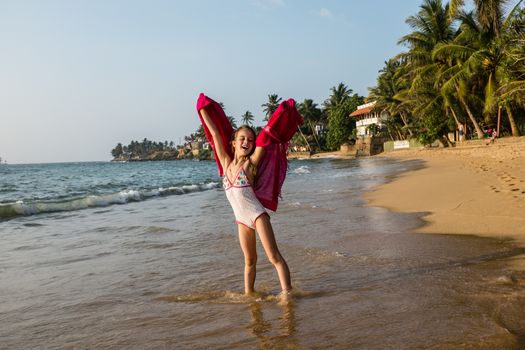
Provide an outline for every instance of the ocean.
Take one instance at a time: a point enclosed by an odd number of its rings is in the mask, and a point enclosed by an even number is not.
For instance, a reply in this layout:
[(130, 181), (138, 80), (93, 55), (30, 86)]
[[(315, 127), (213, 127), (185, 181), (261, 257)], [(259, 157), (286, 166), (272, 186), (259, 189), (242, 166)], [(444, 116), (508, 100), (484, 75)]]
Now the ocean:
[(123, 163), (104, 162), (14, 165), (0, 165), (0, 349), (13, 349), (335, 349), (524, 349), (525, 343), (523, 281), (523, 273), (511, 269), (510, 260), (525, 251), (510, 241), (466, 236), (413, 234), (409, 232), (423, 224), (422, 213), (401, 214), (366, 206), (362, 194), (404, 172), (422, 167), (422, 162), (373, 157), (356, 159), (308, 159), (291, 161), (278, 210), (270, 215), (279, 247), (290, 268), (295, 292), (289, 303), (278, 302), (279, 282), (258, 241), (257, 297), (243, 296), (243, 262), (232, 211), (221, 188), (215, 163), (190, 161)]

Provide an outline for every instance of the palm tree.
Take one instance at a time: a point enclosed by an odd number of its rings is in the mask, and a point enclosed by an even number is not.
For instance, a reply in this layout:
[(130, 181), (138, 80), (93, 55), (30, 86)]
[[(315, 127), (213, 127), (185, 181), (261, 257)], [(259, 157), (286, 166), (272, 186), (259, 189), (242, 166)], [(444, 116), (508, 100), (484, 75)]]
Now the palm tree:
[[(377, 80), (377, 86), (369, 89), (369, 99), (376, 101), (375, 109), (388, 111), (391, 122), (385, 125), (394, 129), (398, 132), (398, 128), (404, 130), (403, 134), (407, 131), (411, 137), (413, 133), (409, 120), (410, 108), (404, 101), (404, 92), (407, 92), (410, 86), (408, 80), (404, 77), (403, 70), (404, 61), (399, 59), (391, 59), (385, 62), (385, 66), (378, 72), (380, 73)], [(398, 116), (403, 125), (397, 125), (395, 122)], [(401, 139), (407, 138), (403, 135)]]
[[(234, 117), (226, 114), (227, 117), (233, 129), (237, 129), (238, 127)], [(226, 111), (225, 104), (223, 102), (219, 102), (220, 107), (225, 111)]]
[(345, 103), (350, 97), (354, 90), (348, 88), (345, 84), (341, 82), (337, 87), (332, 87), (331, 90), (332, 93), (328, 99), (324, 101), (323, 105), (327, 113), (329, 114), (335, 110), (339, 106)]
[(312, 134), (317, 144), (319, 150), (322, 150), (319, 142), (313, 125), (320, 121), (322, 115), (322, 111), (318, 108), (316, 103), (314, 103), (312, 99), (306, 99), (298, 105), (298, 109), (299, 113), (303, 116), (305, 122), (310, 128)]
[(232, 116), (227, 116), (228, 119), (233, 129), (237, 129), (238, 128), (235, 118)]
[[(475, 12), (467, 13), (459, 11), (457, 16), (461, 21), (461, 33), (453, 43), (441, 45), (434, 51), (434, 57), (439, 56), (454, 61), (455, 65), (449, 69), (450, 78), (444, 87), (450, 91), (450, 86), (454, 85), (458, 93), (459, 100), (466, 110), (477, 131), (479, 139), (483, 137), (482, 131), (474, 121), (474, 117), (465, 100), (465, 95), (484, 96), (482, 103), (486, 122), (490, 120), (491, 116), (494, 116), (498, 106), (505, 108), (513, 136), (519, 136), (519, 130), (513, 115), (512, 104), (509, 99), (501, 98), (502, 84), (509, 80), (507, 70), (509, 53), (513, 50), (512, 41), (504, 34), (509, 30), (515, 13), (522, 1), (519, 1), (506, 18), (503, 15), (503, 6), (509, 1), (503, 0), (495, 0), (485, 1), (475, 0)], [(460, 82), (467, 86), (467, 81), (478, 83), (478, 94), (471, 94), (471, 91), (463, 91), (461, 95)]]
[[(474, 0), (475, 13), (482, 30), (489, 39), (500, 36), (505, 31), (504, 10), (506, 6), (510, 1), (508, 0)], [(449, 15), (451, 19), (458, 16), (462, 12), (462, 8), (465, 2), (464, 0), (450, 0)], [(515, 5), (511, 12), (511, 14), (518, 9), (522, 1), (520, 0)]]
[[(448, 118), (444, 101), (440, 93), (441, 80), (436, 80), (436, 76), (445, 63), (432, 56), (432, 52), (438, 45), (449, 42), (454, 38), (455, 33), (453, 25), (449, 15), (449, 4), (443, 5), (441, 0), (425, 0), (416, 15), (408, 17), (406, 21), (414, 31), (402, 37), (398, 42), (409, 47), (408, 52), (400, 54), (396, 58), (402, 62), (397, 77), (400, 81), (399, 91), (392, 97), (396, 100), (401, 102), (398, 107), (403, 107), (399, 110), (406, 128), (408, 124), (407, 112), (411, 111), (416, 123), (423, 124), (425, 132), (421, 136), (426, 136), (426, 140), (433, 137), (440, 137)], [(410, 87), (405, 86), (406, 82), (410, 82)]]
[(246, 125), (250, 125), (251, 126), (254, 119), (254, 115), (249, 111), (246, 111), (241, 117), (242, 124)]
[(509, 49), (507, 52), (507, 58), (505, 69), (505, 76), (499, 91), (502, 99), (512, 99), (520, 106), (525, 107), (525, 23), (525, 8), (522, 8), (516, 15), (512, 22), (508, 32), (506, 32), (508, 43), (509, 41)]
[(265, 115), (264, 121), (268, 121), (269, 117), (273, 114), (278, 107), (282, 99), (276, 94), (269, 94), (268, 97), (268, 102), (261, 105), (262, 108), (263, 106), (263, 111)]
[(326, 144), (329, 149), (337, 149), (340, 145), (348, 140), (352, 133), (352, 130), (355, 126), (350, 120), (349, 116), (351, 112), (357, 108), (357, 106), (363, 103), (364, 99), (363, 97), (356, 94), (352, 94), (353, 90), (349, 89), (345, 84), (341, 83), (336, 87), (332, 87), (330, 97), (323, 103), (328, 121), (328, 130), (326, 138)]

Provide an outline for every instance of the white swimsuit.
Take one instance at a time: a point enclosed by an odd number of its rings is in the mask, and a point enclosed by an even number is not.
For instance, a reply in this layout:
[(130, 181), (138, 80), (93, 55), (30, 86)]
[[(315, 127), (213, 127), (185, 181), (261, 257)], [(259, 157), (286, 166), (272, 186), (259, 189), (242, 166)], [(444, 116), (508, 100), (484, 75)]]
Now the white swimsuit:
[(234, 212), (237, 224), (242, 224), (250, 228), (255, 229), (255, 222), (257, 218), (263, 214), (267, 213), (263, 206), (257, 198), (242, 165), (232, 183), (228, 177), (226, 171), (223, 180), (223, 188)]

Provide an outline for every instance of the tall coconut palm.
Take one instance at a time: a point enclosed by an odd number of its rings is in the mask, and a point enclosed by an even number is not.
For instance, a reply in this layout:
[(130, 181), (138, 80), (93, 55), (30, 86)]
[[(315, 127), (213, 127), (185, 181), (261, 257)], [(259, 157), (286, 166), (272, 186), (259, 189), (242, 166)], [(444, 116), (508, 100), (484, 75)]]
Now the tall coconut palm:
[(403, 61), (398, 59), (391, 59), (385, 62), (385, 66), (378, 72), (380, 73), (377, 80), (377, 86), (369, 89), (369, 99), (376, 101), (375, 109), (388, 111), (391, 122), (386, 125), (388, 127), (398, 128), (395, 122), (399, 117), (403, 124), (402, 126), (412, 137), (413, 133), (409, 124), (409, 111), (406, 104), (404, 104), (400, 94), (411, 86), (403, 76), (402, 69)]
[(227, 117), (233, 129), (237, 129), (238, 128), (235, 118), (232, 116), (228, 116), (227, 114)]
[(264, 122), (265, 120), (266, 122), (269, 118), (278, 107), (282, 99), (281, 97), (280, 97), (276, 94), (269, 94), (268, 97), (268, 102), (265, 103), (260, 106), (263, 107), (263, 111), (265, 114)]
[(508, 43), (507, 58), (504, 67), (504, 75), (498, 93), (501, 99), (517, 106), (525, 107), (525, 8), (521, 8), (515, 15), (508, 29), (504, 35)]
[[(519, 136), (519, 130), (513, 116), (512, 105), (510, 101), (501, 97), (501, 86), (509, 76), (506, 70), (509, 53), (512, 49), (511, 42), (504, 34), (510, 27), (514, 15), (522, 1), (519, 1), (507, 17), (503, 17), (503, 7), (508, 1), (501, 0), (479, 1), (475, 0), (475, 13), (459, 12), (458, 18), (461, 19), (461, 33), (452, 44), (441, 45), (433, 52), (434, 58), (439, 56), (453, 60), (456, 64), (448, 71), (454, 73), (445, 87), (453, 84), (457, 86), (461, 79), (465, 85), (469, 81), (475, 81), (480, 84), (479, 88), (483, 91), (475, 95), (484, 96), (483, 105), (483, 113), (487, 122), (494, 116), (499, 105), (505, 108), (513, 136)], [(465, 107), (471, 120), (475, 119), (466, 107), (464, 96), (459, 95), (460, 101)], [(483, 137), (481, 129), (474, 124), (479, 138)]]
[(321, 148), (315, 129), (313, 125), (320, 121), (322, 115), (322, 111), (318, 108), (316, 103), (314, 103), (312, 99), (306, 99), (298, 105), (298, 109), (299, 113), (303, 116), (305, 123), (310, 127), (311, 133), (317, 144), (319, 151)]
[(325, 110), (329, 115), (333, 111), (339, 106), (345, 103), (350, 97), (354, 90), (348, 88), (345, 84), (341, 82), (337, 87), (335, 86), (331, 88), (331, 94), (329, 98), (325, 100), (323, 104)]
[(249, 111), (246, 111), (241, 117), (242, 124), (246, 125), (250, 125), (251, 126), (254, 119), (254, 115)]
[[(400, 73), (403, 79), (410, 82), (410, 86), (401, 90), (394, 96), (396, 100), (401, 101), (405, 111), (409, 106), (412, 114), (416, 118), (415, 122), (425, 125), (425, 129), (429, 130), (429, 123), (433, 125), (433, 129), (438, 130), (437, 126), (444, 123), (448, 118), (445, 109), (444, 102), (440, 95), (439, 81), (434, 78), (444, 63), (432, 57), (432, 52), (436, 46), (450, 41), (454, 38), (455, 32), (452, 21), (449, 16), (449, 4), (443, 5), (442, 0), (425, 0), (416, 15), (408, 17), (406, 21), (414, 31), (400, 38), (399, 43), (408, 46), (409, 50), (397, 56), (397, 59), (403, 60), (404, 64)], [(436, 110), (441, 112), (439, 119)]]
[[(237, 125), (236, 121), (234, 117), (226, 114), (227, 117), (233, 129), (237, 129), (238, 126)], [(226, 108), (224, 103), (223, 102), (219, 102), (220, 107), (226, 112)]]
[[(513, 1), (507, 0), (473, 0), (474, 4), (474, 10), (478, 21), (484, 34), (488, 36), (488, 38), (499, 37), (505, 30), (504, 18), (505, 6)], [(452, 18), (457, 17), (462, 11), (465, 1), (463, 0), (450, 0), (449, 17)], [(518, 1), (511, 12), (515, 11), (519, 6), (522, 1)]]
[(328, 123), (328, 131), (326, 137), (326, 146), (330, 149), (337, 149), (340, 145), (348, 140), (352, 133), (352, 131), (355, 127), (355, 124), (350, 122), (349, 114), (356, 109), (358, 105), (362, 104), (365, 99), (357, 94), (352, 94), (353, 90), (348, 88), (345, 84), (341, 83), (336, 87), (332, 87), (330, 96), (323, 104)]

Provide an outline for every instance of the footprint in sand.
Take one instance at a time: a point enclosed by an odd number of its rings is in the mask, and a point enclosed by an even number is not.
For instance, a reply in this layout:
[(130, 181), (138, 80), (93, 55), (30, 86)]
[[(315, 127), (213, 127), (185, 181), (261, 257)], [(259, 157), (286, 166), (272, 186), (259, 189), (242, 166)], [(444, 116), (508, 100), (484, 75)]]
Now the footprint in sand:
[(496, 188), (498, 187), (492, 186), (490, 186), (491, 190), (492, 190), (496, 193), (497, 193), (501, 192)]

